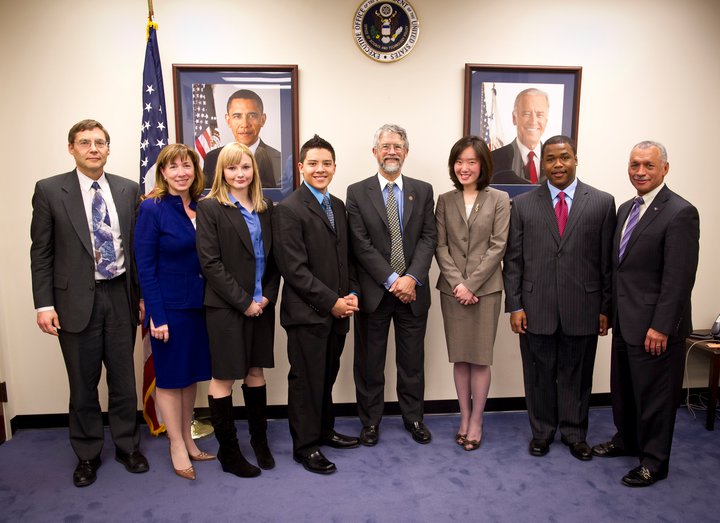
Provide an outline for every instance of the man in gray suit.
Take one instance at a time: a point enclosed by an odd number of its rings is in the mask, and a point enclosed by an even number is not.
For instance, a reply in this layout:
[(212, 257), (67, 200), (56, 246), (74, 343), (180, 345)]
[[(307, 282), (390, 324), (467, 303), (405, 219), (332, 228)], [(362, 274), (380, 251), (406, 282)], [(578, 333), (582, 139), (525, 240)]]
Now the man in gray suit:
[(140, 453), (133, 355), (136, 330), (141, 315), (133, 255), (133, 231), (138, 184), (103, 171), (109, 152), (109, 134), (96, 120), (84, 120), (71, 127), (68, 136), (68, 151), (75, 158), (76, 169), (37, 182), (33, 198), (31, 265), (34, 302), (37, 312), (37, 324), (43, 332), (58, 337), (67, 369), (70, 389), (69, 428), (71, 444), (79, 460), (73, 475), (74, 484), (78, 487), (90, 485), (95, 481), (104, 439), (104, 428), (97, 390), (103, 363), (106, 369), (109, 394), (108, 414), (112, 437), (116, 447), (115, 457), (129, 472), (138, 473), (148, 471), (147, 459)]
[(384, 409), (384, 371), (389, 328), (392, 320), (395, 330), (398, 399), (405, 427), (417, 443), (430, 443), (431, 434), (423, 422), (424, 374), (424, 339), (430, 302), (429, 269), (437, 243), (432, 185), (401, 174), (402, 166), (409, 149), (406, 131), (401, 126), (387, 124), (375, 133), (373, 151), (378, 163), (378, 173), (347, 188), (347, 205), (351, 246), (355, 257), (361, 293), (360, 310), (355, 316), (355, 339), (354, 372), (359, 416), (363, 425), (359, 442), (369, 447), (378, 443), (379, 425)]
[(577, 156), (574, 142), (566, 136), (556, 136), (546, 140), (542, 150), (542, 170), (548, 181), (538, 188), (515, 198), (512, 206), (509, 237), (504, 262), (503, 276), (506, 295), (505, 311), (511, 313), (510, 320), (512, 331), (519, 334), (527, 405), (532, 434), (529, 450), (531, 455), (542, 456), (547, 453), (559, 426), (563, 444), (568, 445), (573, 456), (581, 460), (590, 460), (593, 454), (586, 442), (589, 403), (597, 337), (607, 335), (611, 293), (611, 253), (615, 219), (614, 199), (611, 195), (597, 190), (576, 179)]

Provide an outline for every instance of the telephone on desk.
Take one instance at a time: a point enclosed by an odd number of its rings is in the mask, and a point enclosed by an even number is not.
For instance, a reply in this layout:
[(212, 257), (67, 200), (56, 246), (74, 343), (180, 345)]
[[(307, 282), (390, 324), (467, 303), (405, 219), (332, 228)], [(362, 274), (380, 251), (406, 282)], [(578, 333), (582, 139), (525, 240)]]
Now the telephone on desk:
[(711, 339), (720, 340), (720, 316), (719, 314), (715, 321), (710, 330), (703, 329), (692, 332), (690, 336), (693, 338), (704, 339)]

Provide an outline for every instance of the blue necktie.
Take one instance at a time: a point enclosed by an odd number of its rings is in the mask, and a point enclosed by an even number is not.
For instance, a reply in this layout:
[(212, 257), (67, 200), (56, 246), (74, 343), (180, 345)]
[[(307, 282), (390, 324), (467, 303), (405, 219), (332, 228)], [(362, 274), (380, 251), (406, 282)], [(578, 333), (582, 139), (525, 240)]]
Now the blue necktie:
[(640, 208), (644, 201), (642, 197), (636, 197), (633, 202), (633, 205), (630, 212), (625, 230), (621, 240), (619, 248), (618, 259), (622, 261), (629, 240), (634, 229), (639, 221), (640, 212)]
[(334, 213), (331, 206), (331, 201), (329, 195), (325, 193), (323, 200), (322, 206), (333, 229), (335, 232), (335, 220)]
[(97, 182), (93, 182), (91, 187), (95, 191), (92, 201), (92, 222), (94, 253), (97, 270), (105, 279), (112, 279), (115, 275), (117, 271), (116, 257), (109, 215), (106, 203), (102, 195), (101, 188)]

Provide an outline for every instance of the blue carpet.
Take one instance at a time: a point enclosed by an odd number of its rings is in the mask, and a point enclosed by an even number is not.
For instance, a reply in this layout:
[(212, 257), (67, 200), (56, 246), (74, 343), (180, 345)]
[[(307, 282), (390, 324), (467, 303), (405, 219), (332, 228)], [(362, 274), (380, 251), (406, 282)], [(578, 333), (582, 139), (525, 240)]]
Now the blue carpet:
[[(129, 474), (114, 459), (114, 450), (108, 433), (96, 484), (79, 490), (73, 486), (71, 476), (76, 462), (64, 429), (22, 430), (0, 448), (0, 521), (25, 522), (185, 522), (273, 521), (392, 522), (494, 521), (507, 522), (606, 522), (633, 521), (694, 522), (720, 521), (720, 498), (717, 485), (720, 478), (720, 431), (706, 432), (703, 419), (695, 420), (683, 409), (679, 410), (669, 478), (647, 489), (631, 489), (620, 485), (620, 478), (638, 463), (635, 458), (594, 459), (588, 463), (575, 460), (557, 438), (548, 455), (539, 459), (528, 455), (529, 429), (526, 412), (486, 413), (484, 438), (480, 450), (468, 453), (453, 443), (458, 416), (428, 416), (425, 421), (434, 434), (432, 444), (422, 446), (413, 442), (398, 417), (386, 417), (381, 425), (380, 442), (377, 447), (348, 450), (323, 449), (327, 456), (338, 465), (338, 472), (328, 477), (309, 473), (292, 460), (290, 438), (286, 420), (270, 421), (269, 432), (278, 467), (253, 479), (243, 479), (223, 473), (217, 461), (195, 464), (198, 478), (194, 483), (177, 477), (172, 472), (165, 438), (143, 437), (142, 449), (150, 461), (151, 471), (140, 475)], [(609, 408), (591, 410), (589, 444), (603, 442), (614, 432)], [(357, 419), (343, 418), (336, 423), (338, 431), (356, 435), (360, 427)], [(253, 460), (245, 421), (237, 423), (243, 452)], [(214, 453), (217, 441), (209, 438), (200, 442), (200, 447)]]

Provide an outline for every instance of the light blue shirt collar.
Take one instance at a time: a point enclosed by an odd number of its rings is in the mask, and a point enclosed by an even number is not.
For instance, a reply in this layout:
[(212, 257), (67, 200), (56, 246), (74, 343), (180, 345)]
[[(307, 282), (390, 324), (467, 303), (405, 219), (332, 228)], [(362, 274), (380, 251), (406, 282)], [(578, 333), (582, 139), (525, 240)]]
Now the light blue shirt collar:
[(310, 191), (317, 200), (320, 205), (322, 205), (325, 195), (330, 196), (330, 193), (328, 189), (324, 195), (322, 192), (303, 181), (303, 183)]
[(554, 202), (558, 196), (559, 192), (565, 192), (566, 198), (570, 198), (570, 200), (574, 200), (574, 194), (577, 187), (578, 180), (576, 177), (569, 186), (562, 190), (557, 188), (548, 182), (548, 188), (549, 188), (552, 200)]

